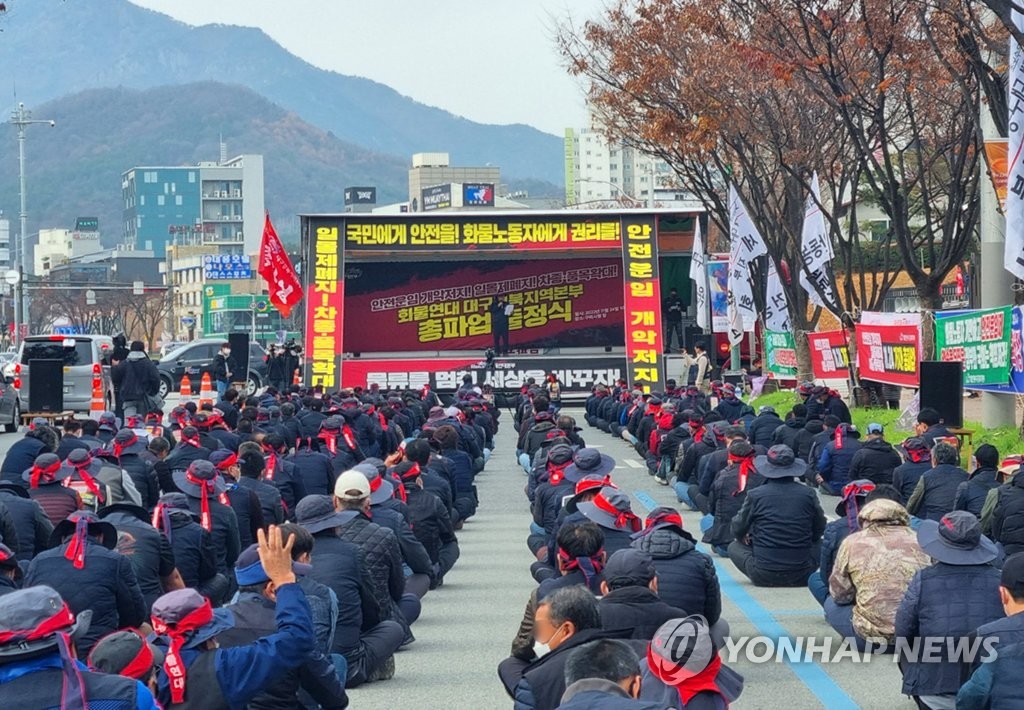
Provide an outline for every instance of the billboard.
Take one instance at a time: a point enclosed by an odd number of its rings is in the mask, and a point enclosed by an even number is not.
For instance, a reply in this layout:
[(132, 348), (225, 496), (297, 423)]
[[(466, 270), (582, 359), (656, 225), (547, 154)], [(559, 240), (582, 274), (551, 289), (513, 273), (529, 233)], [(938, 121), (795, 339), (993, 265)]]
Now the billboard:
[(849, 375), (849, 351), (845, 333), (841, 330), (815, 333), (811, 333), (807, 335), (813, 374), (816, 379), (847, 379)]
[(320, 386), (329, 391), (340, 386), (339, 357), (343, 351), (343, 337), (345, 318), (344, 305), (345, 285), (340, 268), (341, 240), (339, 226), (325, 224), (315, 227), (308, 236), (309, 254), (304, 271), (307, 280), (306, 299), (306, 319), (305, 348), (308, 361), (308, 381), (311, 386)]
[(936, 343), (937, 359), (944, 361), (960, 361), (964, 364), (963, 381), (965, 386), (976, 385), (1005, 385), (1009, 382), (1011, 365), (1011, 306), (993, 309), (962, 311), (948, 314), (936, 313)]
[(252, 273), (250, 257), (246, 255), (215, 254), (202, 256), (204, 278), (208, 280), (251, 279)]
[(452, 207), (452, 184), (442, 184), (421, 189), (421, 209), (423, 212)]
[(462, 187), (463, 206), (472, 207), (493, 207), (495, 204), (495, 187), (493, 183), (464, 183)]
[(888, 384), (912, 387), (919, 386), (919, 362), (920, 358), (919, 339), (919, 328), (912, 325), (872, 325), (861, 322), (856, 329), (858, 369), (861, 379)]
[(764, 335), (764, 341), (766, 357), (766, 369), (777, 376), (788, 377), (795, 377), (797, 373), (797, 363), (794, 337), (791, 332), (779, 332), (767, 331)]
[(493, 345), (490, 308), (498, 294), (505, 293), (514, 307), (508, 322), (511, 348), (623, 345), (623, 307), (621, 296), (622, 265), (617, 259), (588, 258), (559, 261), (372, 262), (348, 265), (345, 274), (345, 303), (348, 314), (344, 338), (346, 352), (413, 352), (429, 350), (482, 350)]
[(344, 206), (361, 205), (375, 205), (377, 202), (376, 187), (347, 187), (344, 191)]

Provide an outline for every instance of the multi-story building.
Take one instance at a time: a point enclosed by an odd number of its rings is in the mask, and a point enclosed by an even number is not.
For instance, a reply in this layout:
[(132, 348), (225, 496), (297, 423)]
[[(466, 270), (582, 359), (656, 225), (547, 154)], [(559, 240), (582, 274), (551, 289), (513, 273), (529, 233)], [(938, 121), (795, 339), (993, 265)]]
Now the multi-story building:
[(0, 270), (6, 271), (12, 267), (12, 257), (13, 253), (11, 247), (11, 232), (10, 221), (6, 218), (2, 216), (2, 211), (0, 211)]
[(239, 155), (229, 160), (202, 162), (195, 166), (161, 167), (135, 167), (122, 174), (124, 236), (125, 244), (163, 256), (169, 243), (197, 241), (218, 245), (222, 253), (251, 253), (258, 250), (263, 227), (264, 209), (263, 159), (261, 155)]
[[(434, 153), (417, 153), (412, 156), (412, 167), (409, 171), (409, 211), (416, 212), (450, 208), (456, 206), (470, 207), (474, 206), (494, 208), (496, 202), (495, 195), (500, 189), (500, 168), (492, 166), (476, 167), (451, 167), (448, 153), (436, 152)], [(486, 193), (486, 186), (490, 186), (490, 198), (482, 201), (490, 204), (466, 204), (462, 190), (467, 189), (484, 188), (473, 192)]]
[(38, 241), (34, 248), (32, 274), (38, 276), (47, 276), (52, 268), (66, 262), (68, 258), (68, 245), (71, 240), (71, 231), (66, 229), (40, 229), (38, 233)]

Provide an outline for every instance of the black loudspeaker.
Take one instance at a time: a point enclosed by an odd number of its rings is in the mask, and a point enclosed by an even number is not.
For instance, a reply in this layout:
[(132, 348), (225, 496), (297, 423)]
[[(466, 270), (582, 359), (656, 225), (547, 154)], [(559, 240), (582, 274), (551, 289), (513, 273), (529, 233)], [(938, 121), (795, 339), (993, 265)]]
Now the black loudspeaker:
[(705, 336), (702, 329), (698, 326), (687, 326), (684, 330), (683, 338), (685, 347), (692, 353), (693, 347), (699, 343), (704, 345), (706, 349), (708, 346), (709, 336)]
[(922, 409), (928, 407), (935, 409), (947, 427), (960, 428), (963, 423), (963, 370), (961, 362), (923, 361), (920, 364), (920, 405)]
[(231, 360), (232, 381), (237, 382), (243, 382), (248, 378), (249, 356), (249, 343), (250, 339), (248, 333), (231, 333), (228, 337), (231, 350), (230, 360)]
[(64, 408), (63, 403), (63, 386), (64, 382), (63, 369), (63, 361), (55, 359), (34, 359), (29, 361), (29, 410), (33, 413), (61, 412)]

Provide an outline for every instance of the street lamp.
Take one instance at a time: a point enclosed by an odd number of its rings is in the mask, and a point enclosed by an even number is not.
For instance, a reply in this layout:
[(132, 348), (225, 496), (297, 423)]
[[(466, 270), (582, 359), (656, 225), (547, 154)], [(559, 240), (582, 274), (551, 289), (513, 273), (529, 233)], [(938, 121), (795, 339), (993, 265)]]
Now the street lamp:
[(14, 342), (17, 343), (21, 335), (20, 330), (20, 322), (29, 323), (28, 300), (25, 296), (23, 284), (24, 278), (28, 271), (26, 258), (27, 246), (27, 203), (25, 161), (25, 129), (32, 124), (48, 124), (53, 128), (56, 124), (55, 120), (33, 119), (30, 112), (25, 108), (24, 103), (19, 103), (17, 108), (12, 114), (9, 123), (17, 127), (17, 136), (19, 151), (20, 219), (19, 237), (17, 243), (20, 259), (18, 266), (21, 276), (19, 283), (20, 303), (15, 302), (14, 313), (15, 332)]

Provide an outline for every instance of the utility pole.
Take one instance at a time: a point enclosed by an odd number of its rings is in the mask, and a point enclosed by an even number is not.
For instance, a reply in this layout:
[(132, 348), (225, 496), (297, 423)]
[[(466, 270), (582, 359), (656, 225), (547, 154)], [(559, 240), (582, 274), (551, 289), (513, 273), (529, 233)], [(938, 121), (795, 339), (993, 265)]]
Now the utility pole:
[(34, 124), (48, 124), (53, 128), (56, 124), (54, 120), (32, 119), (30, 111), (25, 108), (24, 103), (19, 103), (17, 109), (12, 114), (9, 123), (17, 127), (17, 136), (19, 152), (19, 181), (20, 191), (19, 236), (16, 243), (19, 255), (18, 269), (21, 275), (17, 287), (21, 297), (14, 307), (15, 334), (14, 339), (15, 344), (21, 339), (20, 323), (29, 324), (28, 300), (24, 290), (24, 280), (28, 271), (26, 254), (27, 250), (27, 195), (25, 165), (25, 142), (27, 126)]

